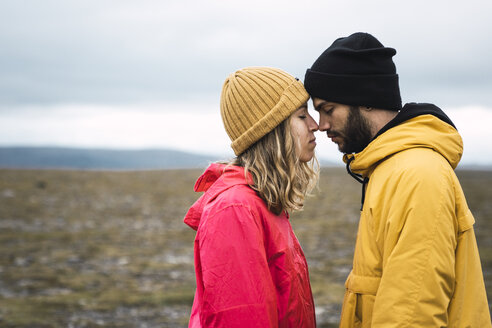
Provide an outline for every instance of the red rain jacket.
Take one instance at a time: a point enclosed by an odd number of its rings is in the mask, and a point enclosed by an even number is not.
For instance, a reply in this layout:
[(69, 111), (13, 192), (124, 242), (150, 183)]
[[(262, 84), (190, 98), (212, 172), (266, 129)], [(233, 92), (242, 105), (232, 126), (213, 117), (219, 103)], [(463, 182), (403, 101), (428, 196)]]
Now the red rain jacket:
[(246, 181), (243, 167), (212, 164), (196, 182), (195, 191), (204, 193), (189, 210), (183, 221), (197, 231), (194, 246), (195, 269), (197, 286), (190, 320), (189, 327), (295, 327), (316, 327), (313, 300), (310, 286), (306, 259), (290, 224), (287, 212), (277, 216), (268, 210), (265, 203), (247, 183), (253, 181), (250, 175)]

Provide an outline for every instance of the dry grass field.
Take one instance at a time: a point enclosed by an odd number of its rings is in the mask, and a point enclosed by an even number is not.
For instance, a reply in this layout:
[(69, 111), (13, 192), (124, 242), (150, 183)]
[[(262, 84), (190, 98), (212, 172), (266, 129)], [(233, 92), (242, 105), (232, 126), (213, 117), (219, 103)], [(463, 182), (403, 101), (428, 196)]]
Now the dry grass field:
[[(0, 170), (0, 327), (186, 327), (194, 291), (193, 246), (194, 232), (181, 222), (186, 210), (200, 196), (191, 190), (200, 170), (139, 171), (127, 172)], [(305, 211), (292, 214), (292, 224), (308, 259), (319, 327), (331, 327), (336, 325), (343, 295), (343, 283), (351, 265), (360, 201), (360, 185), (346, 174), (343, 168), (323, 169), (319, 193), (308, 200)], [(492, 293), (492, 172), (458, 171), (467, 199), (476, 219), (476, 230), (489, 297)]]

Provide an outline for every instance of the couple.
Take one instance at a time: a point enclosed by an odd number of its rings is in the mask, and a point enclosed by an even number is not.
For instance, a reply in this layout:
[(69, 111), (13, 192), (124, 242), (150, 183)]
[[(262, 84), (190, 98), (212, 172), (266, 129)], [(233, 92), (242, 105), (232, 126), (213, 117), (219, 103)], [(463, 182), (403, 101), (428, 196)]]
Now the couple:
[[(461, 157), (463, 148), (461, 137), (447, 115), (434, 105), (410, 103), (402, 107), (396, 70), (392, 59), (396, 51), (383, 45), (369, 33), (356, 33), (335, 41), (306, 72), (304, 84), (280, 69), (256, 67), (238, 70), (226, 79), (221, 93), (221, 111), (223, 122), (237, 157), (231, 162), (211, 165), (195, 184), (195, 192), (205, 192), (186, 214), (185, 222), (197, 231), (194, 248), (197, 287), (189, 327), (316, 327), (315, 314), (306, 260), (289, 222), (288, 210), (301, 210), (306, 195), (316, 183), (318, 174), (315, 157), (315, 130), (325, 131), (343, 154), (348, 172), (362, 184), (362, 206), (352, 270), (347, 279), (339, 327), (491, 327), (490, 316), (473, 226), (474, 220), (454, 171)], [(310, 96), (319, 117), (319, 124), (308, 114), (307, 103)]]

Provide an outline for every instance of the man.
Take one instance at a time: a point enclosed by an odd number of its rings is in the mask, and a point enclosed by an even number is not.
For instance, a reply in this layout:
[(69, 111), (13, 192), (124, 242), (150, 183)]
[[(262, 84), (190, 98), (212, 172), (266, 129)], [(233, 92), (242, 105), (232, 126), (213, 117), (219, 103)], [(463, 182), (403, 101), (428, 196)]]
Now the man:
[(305, 87), (312, 97), (314, 106), (319, 113), (319, 130), (326, 131), (329, 138), (337, 144), (344, 157), (349, 173), (362, 183), (362, 206), (352, 271), (347, 278), (340, 327), (492, 327), (480, 261), (473, 228), (474, 220), (454, 171), (461, 158), (463, 147), (462, 140), (454, 125), (444, 112), (434, 105), (410, 103), (402, 107), (396, 69), (392, 59), (396, 53), (395, 49), (384, 47), (372, 34), (356, 33), (346, 37), (337, 39), (314, 63), (305, 75)]

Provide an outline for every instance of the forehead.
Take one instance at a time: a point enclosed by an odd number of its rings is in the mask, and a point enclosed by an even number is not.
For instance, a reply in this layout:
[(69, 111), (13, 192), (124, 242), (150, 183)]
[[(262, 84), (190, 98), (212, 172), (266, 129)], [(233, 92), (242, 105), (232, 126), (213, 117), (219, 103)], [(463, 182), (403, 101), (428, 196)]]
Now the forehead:
[(296, 111), (308, 110), (307, 109), (308, 107), (307, 102), (301, 105), (301, 106), (296, 109)]
[(333, 106), (340, 105), (334, 102), (324, 100), (319, 98), (313, 97), (312, 99), (314, 108), (317, 110), (319, 110), (319, 107), (324, 106)]

